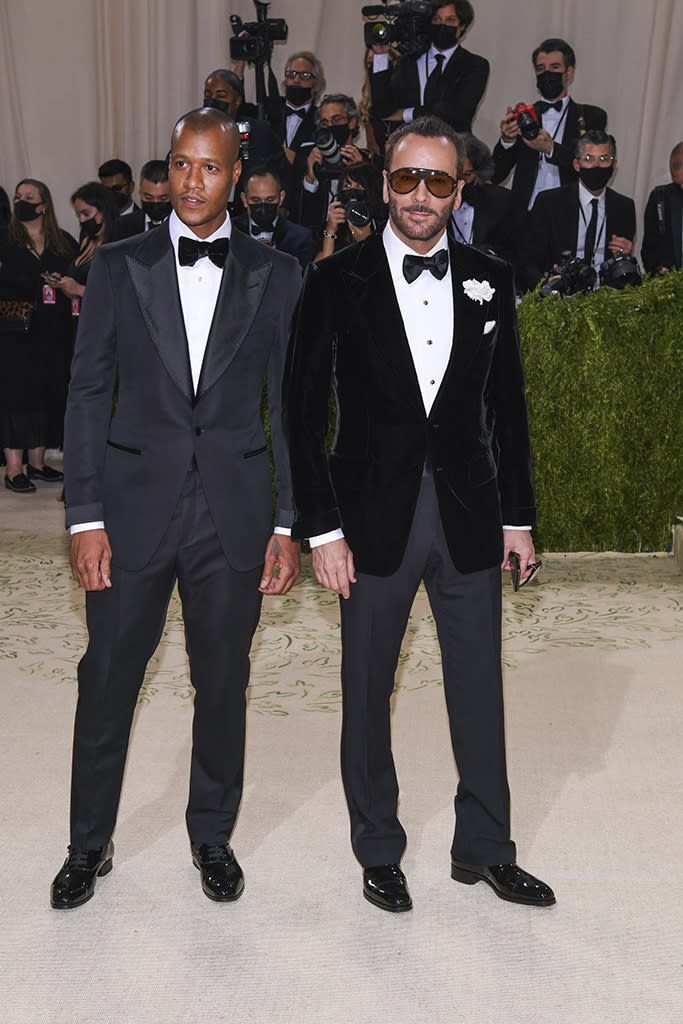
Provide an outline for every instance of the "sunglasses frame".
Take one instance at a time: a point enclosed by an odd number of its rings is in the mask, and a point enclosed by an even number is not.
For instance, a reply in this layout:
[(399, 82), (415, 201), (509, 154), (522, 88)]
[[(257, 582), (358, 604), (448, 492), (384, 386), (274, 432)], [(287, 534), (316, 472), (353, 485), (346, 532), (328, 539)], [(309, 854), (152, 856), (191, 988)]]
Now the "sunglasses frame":
[[(401, 167), (387, 174), (387, 179), (390, 189), (398, 195), (408, 195), (414, 191), (418, 186), (420, 181), (424, 181), (426, 188), (434, 198), (441, 199), (449, 198), (456, 190), (458, 185), (458, 181), (445, 171), (440, 170), (412, 167)], [(408, 171), (418, 175), (418, 178), (413, 187), (402, 193), (393, 187), (392, 179), (397, 173)], [(430, 187), (429, 178), (430, 175), (442, 175), (450, 181), (451, 185), (450, 191), (447, 195), (441, 196), (436, 195)]]

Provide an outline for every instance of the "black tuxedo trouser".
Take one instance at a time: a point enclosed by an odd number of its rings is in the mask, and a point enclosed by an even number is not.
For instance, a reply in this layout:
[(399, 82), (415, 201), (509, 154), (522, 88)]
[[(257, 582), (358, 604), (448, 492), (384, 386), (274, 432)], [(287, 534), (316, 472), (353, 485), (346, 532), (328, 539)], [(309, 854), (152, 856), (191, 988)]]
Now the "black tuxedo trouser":
[(127, 572), (112, 564), (112, 589), (87, 593), (85, 608), (90, 642), (78, 670), (78, 693), (73, 752), (71, 808), (71, 845), (80, 848), (99, 848), (108, 842), (115, 825), (132, 720), (145, 669), (160, 640), (173, 587), (178, 582), (192, 682), (195, 690), (190, 789), (186, 820), (191, 841), (198, 844), (227, 842), (232, 832), (242, 793), (246, 695), (249, 673), (249, 649), (259, 618), (261, 599), (258, 589), (262, 567), (239, 573), (227, 563), (211, 519), (198, 472), (190, 470), (167, 533), (149, 564), (139, 572)]
[(506, 770), (500, 646), (501, 640), (501, 579), (499, 567), (464, 575), (454, 568), (442, 527), (433, 478), (425, 474), (403, 562), (397, 572), (386, 578), (359, 573), (348, 599), (341, 599), (343, 716), (341, 750), (342, 773), (351, 822), (351, 845), (363, 867), (400, 862), (407, 837), (397, 816), (398, 786), (391, 748), (390, 701), (402, 641), (419, 582), (423, 579), (437, 627), (452, 745), (460, 777), (455, 798), (456, 824), (451, 853), (457, 859), (476, 864), (510, 863), (515, 861), (515, 845), (510, 841), (509, 794)]

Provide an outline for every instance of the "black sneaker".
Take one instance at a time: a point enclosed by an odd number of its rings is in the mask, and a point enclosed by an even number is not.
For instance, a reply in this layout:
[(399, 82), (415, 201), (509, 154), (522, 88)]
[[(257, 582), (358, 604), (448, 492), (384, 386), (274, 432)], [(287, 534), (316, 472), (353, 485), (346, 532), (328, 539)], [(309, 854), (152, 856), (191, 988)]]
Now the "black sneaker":
[(36, 491), (36, 487), (28, 478), (24, 473), (20, 473), (12, 478), (5, 476), (5, 484), (6, 488), (16, 493), (30, 493)]
[(46, 464), (39, 468), (34, 467), (29, 464), (27, 467), (27, 474), (29, 479), (36, 479), (45, 482), (61, 482), (64, 478), (63, 473)]

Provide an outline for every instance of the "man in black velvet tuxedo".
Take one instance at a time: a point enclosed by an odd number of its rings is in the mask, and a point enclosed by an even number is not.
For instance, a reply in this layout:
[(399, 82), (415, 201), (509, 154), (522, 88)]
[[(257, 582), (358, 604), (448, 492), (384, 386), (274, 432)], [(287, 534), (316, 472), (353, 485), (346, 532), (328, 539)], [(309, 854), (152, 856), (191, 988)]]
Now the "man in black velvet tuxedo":
[(543, 98), (533, 105), (541, 129), (537, 137), (531, 140), (521, 137), (519, 125), (510, 108), (501, 122), (501, 137), (494, 149), (495, 172), (492, 179), (495, 184), (503, 182), (514, 168), (512, 187), (520, 218), (532, 207), (536, 196), (539, 192), (577, 181), (573, 164), (575, 141), (587, 130), (606, 130), (607, 116), (605, 111), (597, 106), (578, 104), (569, 97), (568, 90), (574, 78), (576, 59), (573, 49), (565, 40), (553, 38), (543, 41), (532, 53), (532, 62), (536, 75), (536, 85)]
[[(459, 772), (451, 877), (469, 885), (483, 878), (504, 899), (543, 907), (555, 903), (551, 889), (515, 865), (515, 847), (509, 835), (509, 797), (505, 761), (500, 644), (501, 565), (510, 568), (510, 551), (518, 551), (523, 578), (531, 576), (535, 555), (530, 529), (535, 520), (527, 419), (511, 269), (506, 262), (449, 239), (446, 229), (462, 187), (463, 151), (460, 138), (439, 118), (426, 117), (399, 128), (388, 140), (384, 189), (391, 216), (386, 229), (310, 267), (295, 319), (285, 378), (287, 428), (296, 512), (292, 536), (311, 538), (314, 571), (320, 582), (341, 595), (343, 719), (342, 772), (350, 815), (352, 847), (364, 870), (363, 893), (370, 902), (390, 912), (410, 910), (412, 903), (400, 865), (407, 837), (397, 816), (398, 789), (390, 741), (390, 698), (403, 635), (419, 581), (424, 580), (437, 626), (453, 747)], [(336, 395), (337, 426), (333, 452), (328, 458), (326, 442), (331, 381)]]
[(671, 183), (655, 187), (649, 196), (644, 215), (644, 234), (641, 255), (645, 270), (649, 273), (655, 273), (683, 267), (683, 142), (679, 142), (672, 151), (670, 158)]
[(381, 119), (406, 123), (415, 118), (431, 114), (438, 116), (459, 132), (471, 132), (473, 119), (486, 87), (489, 73), (489, 61), (464, 49), (460, 43), (474, 19), (474, 10), (469, 0), (432, 0), (431, 46), (418, 57), (404, 55), (394, 66), (390, 66), (388, 53), (375, 53), (370, 73), (373, 113)]
[[(263, 594), (285, 594), (298, 574), (297, 547), (287, 535), (292, 519), (289, 468), (281, 427), (281, 381), (289, 324), (299, 289), (300, 271), (296, 261), (232, 230), (225, 205), (240, 172), (238, 131), (231, 119), (216, 109), (203, 109), (184, 116), (173, 131), (169, 183), (173, 211), (168, 221), (153, 231), (100, 248), (96, 253), (79, 324), (65, 424), (65, 520), (72, 533), (71, 565), (74, 578), (85, 589), (89, 645), (79, 665), (71, 792), (71, 841), (67, 860), (52, 884), (51, 903), (57, 909), (79, 906), (93, 895), (96, 877), (111, 870), (114, 831), (131, 722), (146, 666), (159, 641), (173, 587), (178, 583), (195, 698), (188, 821), (193, 863), (200, 869), (203, 891), (213, 900), (230, 902), (241, 895), (244, 877), (229, 844), (241, 797), (249, 652)], [(277, 493), (276, 532), (271, 536), (271, 481), (267, 446), (260, 411), (264, 376), (267, 380)]]
[(636, 228), (636, 214), (633, 199), (606, 187), (617, 167), (616, 146), (613, 136), (599, 131), (589, 131), (576, 142), (574, 165), (580, 181), (540, 193), (527, 219), (517, 267), (518, 283), (523, 290), (531, 289), (557, 265), (566, 251), (590, 263), (598, 273), (603, 262), (613, 253), (631, 254)]

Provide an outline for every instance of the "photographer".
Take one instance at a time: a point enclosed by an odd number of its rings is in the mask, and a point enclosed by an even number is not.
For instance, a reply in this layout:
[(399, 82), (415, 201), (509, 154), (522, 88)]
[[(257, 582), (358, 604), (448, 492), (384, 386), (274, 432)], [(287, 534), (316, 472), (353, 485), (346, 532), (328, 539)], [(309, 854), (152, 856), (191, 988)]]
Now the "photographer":
[(277, 175), (271, 168), (261, 167), (248, 171), (244, 178), (244, 189), (241, 193), (241, 199), (246, 211), (231, 219), (234, 227), (271, 247), (294, 256), (304, 270), (313, 259), (315, 252), (315, 242), (311, 231), (286, 219), (280, 211), (285, 199), (285, 192)]
[(614, 255), (631, 255), (636, 228), (635, 206), (633, 200), (610, 189), (607, 185), (617, 167), (616, 146), (614, 137), (601, 131), (589, 131), (576, 142), (573, 166), (580, 180), (571, 184), (539, 194), (529, 215), (523, 243), (518, 277), (523, 289), (533, 289), (543, 276), (561, 261), (564, 253), (571, 252), (598, 272), (605, 260)]
[(300, 149), (304, 147), (303, 159), (307, 156), (306, 149), (312, 144), (316, 126), (316, 113), (315, 98), (325, 91), (326, 84), (323, 67), (319, 59), (310, 51), (302, 51), (288, 56), (285, 67), (283, 87), (285, 95), (281, 101), (274, 128), (276, 134), (290, 163), (296, 163), (297, 172), (301, 167), (301, 160), (297, 159)]
[(648, 199), (644, 217), (644, 233), (641, 257), (646, 272), (651, 273), (665, 272), (683, 266), (682, 250), (683, 236), (683, 142), (679, 142), (672, 151), (670, 157), (671, 184), (654, 187)]
[(489, 69), (488, 61), (464, 49), (460, 43), (474, 19), (474, 10), (469, 0), (432, 0), (432, 16), (429, 37), (431, 42), (427, 50), (418, 56), (405, 54), (391, 67), (389, 53), (375, 53), (370, 79), (373, 111), (381, 119), (399, 122), (407, 122), (424, 115), (435, 114), (459, 132), (471, 132), (472, 121), (487, 84)]
[(501, 122), (501, 137), (493, 152), (495, 166), (494, 183), (501, 184), (514, 168), (515, 172), (512, 187), (520, 215), (532, 207), (538, 193), (575, 181), (574, 148), (577, 140), (584, 131), (606, 130), (607, 114), (599, 107), (576, 103), (568, 96), (568, 89), (574, 78), (576, 58), (572, 47), (562, 39), (551, 38), (543, 41), (532, 53), (532, 63), (536, 76), (536, 86), (543, 99), (533, 104), (531, 118), (535, 118), (540, 129), (534, 138), (529, 137), (533, 132), (522, 134), (516, 115), (510, 107)]
[(320, 260), (355, 242), (363, 240), (376, 231), (382, 231), (388, 215), (382, 192), (383, 188), (382, 172), (371, 163), (363, 162), (347, 166), (339, 183), (337, 198), (331, 203), (320, 249), (315, 259)]
[(463, 173), (464, 184), (460, 206), (453, 211), (452, 218), (454, 233), (457, 241), (469, 244), (513, 262), (516, 252), (514, 224), (514, 200), (509, 190), (491, 183), (494, 167), (490, 150), (482, 141), (472, 135), (465, 135), (463, 139), (466, 154)]

